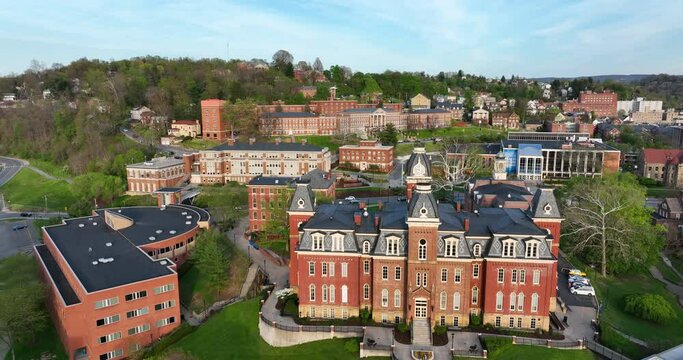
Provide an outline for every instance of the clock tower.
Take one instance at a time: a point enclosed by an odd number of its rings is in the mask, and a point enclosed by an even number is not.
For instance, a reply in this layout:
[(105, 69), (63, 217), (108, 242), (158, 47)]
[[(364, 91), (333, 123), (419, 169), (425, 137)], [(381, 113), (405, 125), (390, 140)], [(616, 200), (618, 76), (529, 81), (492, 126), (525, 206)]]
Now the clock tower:
[(417, 184), (422, 183), (430, 184), (432, 179), (431, 163), (427, 155), (424, 147), (415, 147), (410, 157), (406, 164), (405, 170), (406, 188), (408, 202), (411, 198), (414, 190)]
[(494, 162), (493, 179), (496, 180), (506, 180), (507, 178), (506, 165), (506, 161), (505, 156), (502, 150), (496, 154)]

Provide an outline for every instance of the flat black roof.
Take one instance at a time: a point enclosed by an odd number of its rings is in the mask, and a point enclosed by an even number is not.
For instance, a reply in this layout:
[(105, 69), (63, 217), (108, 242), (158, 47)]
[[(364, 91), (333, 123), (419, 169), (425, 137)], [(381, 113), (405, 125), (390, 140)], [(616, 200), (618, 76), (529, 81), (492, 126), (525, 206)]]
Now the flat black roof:
[(227, 144), (227, 143), (219, 145), (211, 149), (214, 151), (231, 150), (250, 151), (320, 151), (324, 148), (306, 143), (307, 144), (297, 143), (288, 143), (282, 142), (278, 144), (276, 143), (257, 142), (252, 144), (246, 143), (234, 143), (234, 145)]
[(57, 288), (66, 305), (68, 306), (80, 303), (80, 300), (66, 278), (64, 274), (46, 245), (36, 245), (37, 254), (45, 265), (49, 275)]
[(159, 189), (154, 192), (156, 193), (173, 193), (178, 192), (182, 190), (182, 188), (178, 187), (162, 187), (164, 188), (159, 188)]
[(255, 186), (264, 185), (271, 185), (269, 186), (276, 185), (288, 186), (292, 181), (296, 179), (296, 177), (276, 176), (268, 176), (258, 175), (249, 181), (248, 185), (257, 185)]
[(163, 209), (156, 207), (136, 207), (107, 209), (115, 214), (131, 219), (135, 223), (131, 226), (117, 231), (105, 224), (104, 210), (99, 210), (92, 216), (64, 220), (64, 224), (43, 227), (55, 245), (86, 290), (92, 292), (173, 274), (173, 270), (169, 268), (173, 263), (165, 259), (156, 260), (147, 255), (139, 246), (165, 240), (173, 236), (177, 236), (193, 229), (201, 218), (201, 213), (193, 208), (181, 205), (169, 205)]

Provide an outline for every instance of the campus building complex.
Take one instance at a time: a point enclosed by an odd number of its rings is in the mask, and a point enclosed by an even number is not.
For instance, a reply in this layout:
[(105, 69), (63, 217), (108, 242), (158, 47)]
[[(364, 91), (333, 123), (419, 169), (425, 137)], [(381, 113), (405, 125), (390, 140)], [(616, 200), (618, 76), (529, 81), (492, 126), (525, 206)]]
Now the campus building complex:
[(47, 286), (49, 306), (57, 331), (70, 359), (108, 359), (125, 357), (174, 330), (180, 323), (179, 293), (176, 266), (184, 260), (200, 228), (208, 227), (209, 215), (206, 211), (191, 206), (171, 205), (163, 207), (137, 207), (97, 210), (90, 216), (65, 220), (60, 224), (42, 228), (43, 244), (34, 247), (42, 278)]
[(408, 201), (379, 204), (376, 210), (369, 210), (365, 204), (353, 205), (340, 204), (316, 205), (314, 194), (305, 184), (299, 184), (294, 193), (288, 213), (290, 228), (290, 283), (298, 291), (300, 316), (325, 319), (357, 316), (362, 309), (371, 310), (374, 320), (384, 322), (414, 322), (414, 324), (464, 326), (469, 324), (471, 316), (481, 316), (484, 322), (499, 327), (549, 330), (549, 312), (554, 311), (556, 301), (557, 261), (561, 218), (552, 191), (541, 191), (527, 210), (507, 208), (481, 208), (474, 212), (463, 211), (459, 204), (438, 203), (432, 194), (430, 161), (423, 148), (412, 154), (407, 164)]
[(394, 166), (394, 146), (384, 146), (375, 140), (364, 140), (358, 145), (344, 145), (339, 148), (339, 164), (343, 167), (350, 167), (361, 171), (372, 170), (383, 172), (388, 172), (392, 170)]
[(178, 186), (189, 179), (188, 169), (183, 160), (170, 157), (159, 157), (144, 162), (126, 165), (127, 188), (129, 193), (134, 194), (150, 194), (162, 188)]

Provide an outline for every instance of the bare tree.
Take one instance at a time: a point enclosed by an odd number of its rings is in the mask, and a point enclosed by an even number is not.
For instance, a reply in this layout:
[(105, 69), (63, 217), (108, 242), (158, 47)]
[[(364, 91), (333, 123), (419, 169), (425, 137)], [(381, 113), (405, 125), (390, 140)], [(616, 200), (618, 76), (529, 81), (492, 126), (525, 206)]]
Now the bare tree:
[(458, 140), (454, 138), (449, 138), (444, 140), (438, 153), (431, 155), (432, 159), (433, 180), (432, 182), (434, 190), (444, 190), (452, 194), (453, 192), (462, 187), (474, 177), (477, 173), (483, 169), (483, 160), (478, 147), (464, 144), (460, 144)]
[(313, 64), (313, 70), (317, 71), (318, 72), (323, 72), (324, 70), (323, 65), (321, 61), (317, 56)]
[(297, 63), (295, 68), (299, 70), (306, 71), (307, 71), (311, 70), (311, 66), (307, 62), (302, 60)]
[(606, 176), (602, 178), (573, 180), (568, 186), (566, 203), (563, 213), (566, 219), (564, 228), (568, 230), (562, 236), (567, 239), (571, 254), (581, 253), (588, 260), (597, 260), (602, 275), (606, 276), (607, 272), (619, 272), (638, 266), (649, 266), (657, 256), (663, 244), (660, 228), (651, 224), (649, 212), (643, 205), (645, 201), (644, 191), (632, 176), (624, 174)]
[(288, 51), (284, 50), (279, 50), (272, 56), (273, 64), (276, 67), (280, 67), (285, 65), (286, 64), (292, 64), (294, 59), (293, 57)]

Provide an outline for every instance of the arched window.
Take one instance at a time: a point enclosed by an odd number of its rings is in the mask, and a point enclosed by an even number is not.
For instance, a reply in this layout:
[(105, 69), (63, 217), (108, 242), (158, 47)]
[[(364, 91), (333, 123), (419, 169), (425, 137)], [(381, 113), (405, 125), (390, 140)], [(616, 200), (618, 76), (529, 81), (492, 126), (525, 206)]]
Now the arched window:
[(315, 300), (315, 285), (311, 284), (310, 286), (309, 284), (309, 301), (314, 302)]
[(502, 310), (503, 308), (503, 293), (499, 291), (496, 295), (496, 310)]
[(401, 291), (397, 289), (394, 292), (394, 307), (400, 307), (401, 305)]
[(334, 304), (336, 296), (335, 291), (335, 287), (334, 285), (330, 285), (329, 290), (329, 302)]
[(478, 303), (478, 289), (476, 286), (472, 288), (472, 293), (471, 304), (473, 305), (477, 305)]
[(387, 289), (383, 289), (381, 292), (381, 301), (382, 307), (387, 307), (388, 305), (388, 291)]
[(538, 310), (538, 302), (539, 296), (535, 293), (533, 293), (531, 299), (531, 312), (537, 312)]
[(453, 295), (453, 310), (460, 310), (461, 296), (459, 292), (455, 292)]
[(510, 307), (510, 311), (514, 311), (516, 307), (516, 301), (517, 297), (515, 293), (513, 292), (511, 292), (509, 297)]
[(341, 298), (342, 304), (346, 304), (348, 301), (348, 287), (345, 285), (343, 285), (341, 289)]
[(427, 258), (426, 252), (427, 253), (426, 241), (425, 239), (421, 239), (419, 240), (418, 251), (418, 259), (421, 260), (426, 260)]
[(444, 291), (440, 293), (440, 308), (441, 310), (445, 310), (447, 306), (447, 295), (445, 291)]
[(365, 300), (368, 300), (370, 295), (370, 288), (369, 284), (364, 284), (363, 291), (363, 295)]
[(517, 310), (519, 311), (523, 311), (524, 305), (524, 295), (523, 293), (519, 293), (518, 295), (517, 304)]
[(477, 257), (481, 256), (481, 245), (479, 244), (475, 244), (473, 247), (473, 255)]
[(368, 241), (364, 241), (362, 247), (362, 253), (366, 254), (370, 252), (370, 242)]
[(328, 295), (327, 291), (328, 291), (327, 285), (322, 285), (322, 300), (323, 302), (327, 302), (328, 300)]

